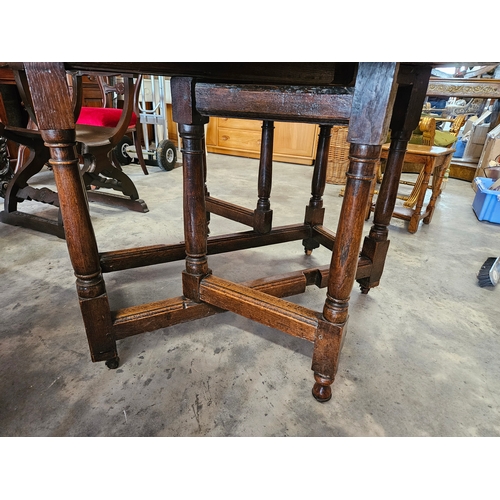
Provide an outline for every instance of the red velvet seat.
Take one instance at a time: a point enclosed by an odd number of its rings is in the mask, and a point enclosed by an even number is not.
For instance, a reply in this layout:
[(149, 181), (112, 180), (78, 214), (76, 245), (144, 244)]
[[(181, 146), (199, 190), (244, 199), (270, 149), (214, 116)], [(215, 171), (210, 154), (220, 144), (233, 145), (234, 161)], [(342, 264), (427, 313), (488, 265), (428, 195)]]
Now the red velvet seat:
[[(122, 114), (122, 110), (114, 108), (84, 107), (82, 107), (76, 124), (115, 128), (116, 127)], [(137, 126), (137, 115), (133, 113), (130, 121), (129, 128)]]

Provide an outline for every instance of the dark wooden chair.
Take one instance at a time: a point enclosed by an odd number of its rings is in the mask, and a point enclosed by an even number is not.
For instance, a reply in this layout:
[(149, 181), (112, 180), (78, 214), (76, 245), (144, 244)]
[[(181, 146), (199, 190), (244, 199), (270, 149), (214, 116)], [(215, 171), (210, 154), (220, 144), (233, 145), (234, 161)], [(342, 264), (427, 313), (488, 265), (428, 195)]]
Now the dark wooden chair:
[[(123, 171), (117, 159), (114, 149), (122, 140), (126, 134), (134, 132), (136, 144), (140, 143), (140, 127), (136, 127), (137, 113), (134, 122), (133, 118), (137, 96), (136, 92), (140, 85), (141, 77), (134, 82), (134, 75), (120, 75), (123, 79), (123, 87), (118, 91), (116, 86), (103, 87), (104, 96), (107, 92), (117, 91), (124, 96), (123, 110), (102, 107), (90, 111), (82, 106), (82, 96), (81, 73), (75, 73), (73, 77), (73, 91), (76, 137), (78, 153), (81, 159), (83, 180), (88, 191), (90, 201), (98, 201), (112, 205), (124, 206), (129, 209), (146, 213), (148, 209), (144, 201), (140, 199), (136, 187), (132, 181)], [(137, 147), (138, 154), (143, 172), (148, 173), (142, 155), (142, 147)], [(119, 191), (123, 195), (117, 195), (107, 192), (102, 193), (101, 188)], [(80, 116), (83, 109), (84, 117)]]
[[(112, 106), (116, 98), (125, 94), (125, 86), (123, 82), (113, 77), (109, 77), (98, 75), (92, 76), (98, 84), (101, 94), (101, 106), (85, 106), (81, 105), (84, 98), (84, 91), (81, 83), (80, 76), (78, 77), (79, 87), (78, 106), (76, 110), (78, 114), (76, 123), (79, 128), (81, 125), (115, 129), (118, 125), (125, 110)], [(115, 147), (111, 150), (111, 160), (116, 168), (121, 169), (121, 165), (131, 163), (131, 158), (122, 150), (126, 145), (133, 144), (136, 150), (138, 162), (144, 174), (148, 176), (148, 172), (142, 151), (142, 128), (138, 126), (139, 120), (139, 112), (137, 108), (138, 96), (141, 87), (142, 75), (139, 75), (135, 84), (133, 103), (131, 118), (124, 135)], [(129, 136), (133, 139), (130, 141)]]
[(17, 146), (8, 150), (8, 154), (1, 178), (0, 196), (4, 198), (4, 210), (0, 212), (0, 221), (4, 223), (24, 227), (65, 238), (60, 209), (56, 218), (51, 219), (19, 210), (19, 204), (28, 201), (33, 201), (59, 208), (58, 194), (49, 187), (34, 187), (28, 183), (49, 162), (50, 154), (36, 126), (35, 116), (32, 112), (30, 94), (26, 93), (27, 85), (24, 72), (20, 71), (11, 72), (11, 78), (8, 85), (4, 86), (0, 89), (6, 105), (0, 118), (0, 136), (9, 144)]
[[(58, 193), (50, 187), (34, 187), (29, 181), (48, 164), (50, 154), (38, 130), (35, 116), (32, 110), (31, 97), (24, 72), (20, 70), (12, 72), (12, 84), (17, 90), (16, 99), (9, 99), (9, 121), (5, 115), (0, 126), (0, 135), (10, 143), (18, 144), (17, 158), (9, 158), (9, 168), (2, 174), (0, 195), (4, 198), (4, 209), (0, 214), (0, 221), (9, 224), (28, 228), (65, 238), (60, 209), (56, 218), (52, 219), (21, 211), (19, 205), (26, 201), (33, 201), (59, 208), (59, 200)], [(147, 212), (148, 208), (143, 200), (139, 199), (137, 190), (131, 179), (111, 162), (113, 148), (124, 134), (134, 128), (129, 127), (133, 110), (134, 92), (133, 78), (125, 80), (124, 89), (127, 96), (123, 111), (118, 110), (121, 116), (115, 127), (101, 127), (86, 125), (78, 125), (77, 147), (83, 168), (81, 172), (89, 200), (122, 206), (141, 212)], [(74, 115), (78, 117), (81, 107), (81, 94), (74, 91), (73, 96)], [(119, 196), (112, 193), (100, 191), (100, 188), (108, 188), (122, 192), (124, 196)], [(131, 91), (132, 99), (127, 98)]]

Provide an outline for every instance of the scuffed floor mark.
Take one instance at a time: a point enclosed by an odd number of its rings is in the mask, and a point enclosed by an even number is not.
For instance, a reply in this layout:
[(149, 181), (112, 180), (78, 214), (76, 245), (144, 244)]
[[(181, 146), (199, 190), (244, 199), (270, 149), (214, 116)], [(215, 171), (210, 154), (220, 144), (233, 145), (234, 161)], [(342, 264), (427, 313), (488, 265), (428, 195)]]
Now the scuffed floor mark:
[(199, 431), (201, 431), (200, 417), (200, 413), (204, 405), (200, 402), (199, 398), (199, 394), (196, 394), (195, 401), (195, 402), (191, 407), (193, 411), (195, 417), (198, 424)]
[[(207, 402), (207, 406), (210, 406), (212, 403), (212, 397), (210, 391), (210, 381), (211, 377), (209, 375), (207, 382), (203, 382), (204, 390), (204, 395)], [(205, 389), (206, 386), (206, 391)]]

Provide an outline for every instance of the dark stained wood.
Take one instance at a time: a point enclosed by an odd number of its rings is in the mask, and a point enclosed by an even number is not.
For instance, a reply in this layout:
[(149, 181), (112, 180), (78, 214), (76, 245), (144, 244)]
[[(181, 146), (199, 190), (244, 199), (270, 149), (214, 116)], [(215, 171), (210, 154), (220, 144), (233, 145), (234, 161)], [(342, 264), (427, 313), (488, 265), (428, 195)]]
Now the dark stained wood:
[[(71, 98), (66, 79), (66, 70), (62, 63), (28, 63), (24, 63), (27, 80), (31, 90), (33, 102), (32, 104), (38, 123), (40, 130), (73, 130), (75, 127), (75, 123)], [(35, 96), (37, 88), (50, 88), (48, 95), (41, 92)]]
[(103, 102), (103, 97), (99, 81), (97, 76), (93, 76), (83, 75), (81, 83), (82, 87), (81, 90), (82, 106), (89, 107), (102, 107), (104, 103)]
[[(203, 302), (196, 303), (181, 296), (148, 304), (124, 308), (116, 311), (112, 311), (113, 333), (117, 340), (145, 332), (167, 327), (224, 312), (225, 310)], [(240, 286), (280, 298), (291, 296), (305, 292), (307, 287), (314, 285), (320, 288), (326, 287), (329, 273), (329, 266), (323, 266), (318, 268), (312, 268), (286, 274), (258, 279), (240, 284)], [(372, 263), (366, 259), (360, 259), (357, 274), (358, 279), (369, 274)]]
[(353, 88), (340, 86), (320, 87), (279, 86), (223, 85), (205, 83), (196, 84), (195, 94), (196, 108), (200, 114), (208, 114), (212, 116), (299, 122), (316, 123), (347, 123), (351, 114)]
[[(183, 141), (183, 197), (184, 231), (186, 243), (186, 268), (183, 274), (183, 292), (186, 297), (196, 302), (200, 301), (198, 288), (201, 279), (210, 273), (207, 257), (207, 222), (205, 200), (205, 177), (204, 124), (187, 124), (179, 123), (179, 134)], [(176, 102), (181, 101), (180, 96), (175, 93), (173, 86), (172, 93), (174, 101), (174, 113), (176, 109)]]
[(247, 82), (275, 84), (312, 85), (350, 84), (354, 80), (357, 67), (356, 63), (289, 63), (285, 62), (227, 63), (210, 62), (206, 63), (180, 63), (136, 62), (132, 63), (108, 62), (65, 62), (66, 68), (76, 70), (91, 70), (117, 73), (126, 72), (132, 65), (139, 73), (169, 76), (194, 77), (205, 81), (230, 82)]
[[(393, 186), (398, 183), (408, 138), (408, 128), (417, 126), (432, 64), (391, 63), (325, 64), (285, 64), (141, 63), (30, 63), (26, 68), (33, 96), (33, 102), (42, 135), (50, 149), (71, 260), (77, 279), (77, 289), (92, 357), (115, 366), (118, 358), (116, 339), (225, 310), (230, 310), (291, 335), (306, 339), (314, 344), (312, 367), (314, 374), (313, 396), (320, 402), (329, 401), (347, 331), (350, 293), (357, 279), (365, 292), (380, 282), (388, 246), (387, 229), (394, 206)], [(173, 117), (178, 123), (183, 145), (184, 244), (111, 252), (99, 255), (74, 154), (74, 130), (67, 110), (72, 107), (64, 91), (55, 98), (53, 92), (64, 87), (64, 69), (95, 69), (171, 75), (172, 79)], [(322, 127), (318, 165), (314, 169), (309, 202), (303, 224), (262, 234), (255, 230), (211, 239), (208, 235), (208, 221), (206, 176), (207, 170), (204, 139), (204, 126), (212, 112), (271, 121), (278, 112), (280, 119), (295, 121), (308, 120), (326, 126), (336, 121), (349, 121), (350, 161), (342, 207), (335, 232), (323, 227), (324, 156), (329, 129)], [(208, 254), (296, 239), (299, 234), (305, 239), (332, 249), (330, 266), (237, 284), (217, 276), (209, 267)], [(185, 250), (185, 270), (182, 277), (183, 297), (110, 312), (102, 272), (143, 265), (141, 259), (149, 264), (180, 257)], [(392, 116), (393, 146), (388, 161), (370, 235), (361, 249), (362, 235), (371, 186)], [(304, 291), (307, 286), (313, 284), (327, 289), (323, 311), (318, 312), (286, 302), (283, 297)], [(264, 169), (257, 188), (259, 201), (266, 212), (270, 189), (270, 170)], [(230, 213), (239, 210), (209, 201)], [(354, 85), (354, 93), (339, 89)], [(229, 99), (232, 91), (239, 99)]]
[[(5, 223), (45, 232), (64, 238), (65, 234), (61, 214), (54, 220), (22, 212), (18, 205), (25, 200), (31, 200), (59, 207), (58, 194), (46, 188), (34, 188), (28, 185), (31, 178), (40, 172), (49, 159), (50, 154), (36, 125), (38, 121), (30, 91), (28, 77), (22, 66), (11, 72), (11, 86), (16, 91), (17, 101), (9, 100), (9, 118), (20, 126), (13, 126), (10, 121), (4, 132), (10, 143), (20, 144), (23, 155), (19, 157), (13, 177), (3, 187), (5, 210), (0, 215), (0, 220)], [(76, 140), (85, 166), (82, 175), (88, 189), (88, 199), (109, 204), (113, 206), (122, 206), (141, 212), (147, 212), (148, 208), (144, 201), (140, 199), (136, 188), (130, 178), (112, 164), (109, 158), (112, 148), (128, 129), (128, 125), (133, 109), (133, 80), (129, 77), (124, 85), (127, 103), (120, 121), (116, 128), (77, 126)], [(80, 78), (74, 78), (71, 92), (66, 81), (59, 83), (56, 90), (63, 106), (71, 99), (73, 119), (77, 115), (81, 105), (81, 93), (78, 85), (73, 84)], [(36, 65), (35, 73), (30, 73), (37, 82), (40, 74), (45, 76), (52, 74), (42, 66)], [(46, 109), (47, 116), (41, 115), (41, 121), (51, 127), (51, 111)], [(65, 127), (75, 127), (74, 122), (67, 116), (64, 120)], [(58, 79), (67, 72), (64, 68), (60, 68), (55, 72)], [(108, 189), (119, 192), (125, 196), (119, 196), (115, 193), (104, 192)], [(22, 114), (21, 98), (27, 111)], [(105, 188), (95, 192), (91, 187)], [(32, 121), (27, 123), (28, 115)], [(2, 88), (2, 95), (7, 91)], [(52, 112), (56, 112), (57, 106)]]
[[(211, 197), (208, 192), (208, 188), (205, 189), (206, 194), (205, 199), (207, 214), (207, 222), (209, 224), (210, 214), (215, 214), (243, 224), (252, 227), (257, 233), (264, 234), (269, 233), (272, 228), (272, 213), (270, 201), (272, 182), (274, 127), (274, 122), (269, 120), (264, 120), (262, 124), (261, 149), (259, 165), (257, 194), (258, 198), (256, 208), (253, 210), (215, 198)], [(205, 183), (206, 181), (206, 156), (204, 160)]]
[(319, 244), (329, 249), (329, 250), (333, 250), (334, 243), (335, 239), (335, 233), (327, 228), (321, 225), (313, 225), (313, 235), (312, 239), (316, 241)]
[[(397, 89), (396, 81), (399, 67), (399, 63), (367, 63), (359, 65), (352, 105), (351, 116), (357, 119), (350, 121), (347, 140), (352, 144), (361, 144), (382, 145), (385, 141), (389, 128), (389, 121), (391, 116), (393, 103)], [(373, 119), (376, 115), (377, 119)]]
[(4, 194), (4, 209), (0, 214), (0, 222), (48, 233), (63, 239), (65, 234), (60, 213), (53, 219), (38, 216), (34, 214), (23, 212), (19, 206), (22, 202), (32, 200), (59, 208), (59, 199), (57, 193), (46, 187), (40, 188), (34, 188), (28, 184), (30, 179), (41, 171), (50, 158), (50, 153), (46, 147), (39, 131), (16, 127), (4, 126), (1, 134), (11, 141), (21, 145), (29, 152), (23, 158), (22, 165), (17, 165), (11, 178), (5, 183), (6, 187)]
[[(22, 127), (26, 126), (28, 119), (26, 111), (19, 105), (21, 101), (16, 85), (14, 73), (10, 68), (0, 68), (0, 122), (6, 125), (17, 127)], [(13, 171), (15, 169), (18, 152), (18, 144), (13, 141), (7, 141), (7, 154)]]
[[(301, 224), (277, 227), (265, 234), (260, 234), (253, 231), (248, 231), (219, 236), (210, 237), (207, 241), (207, 253), (211, 255), (264, 246), (304, 239), (311, 236), (311, 226)], [(110, 272), (185, 259), (185, 243), (179, 244), (159, 245), (122, 250), (105, 252), (101, 253), (101, 265), (103, 272)]]
[[(426, 65), (420, 65), (412, 68), (411, 72), (405, 67), (406, 84), (398, 87), (395, 99), (394, 112), (391, 117), (391, 143), (384, 175), (374, 211), (374, 219), (369, 235), (365, 238), (361, 254), (374, 260), (374, 275), (359, 281), (362, 293), (368, 293), (369, 289), (379, 284), (382, 274), (389, 245), (388, 238), (388, 227), (394, 210), (406, 149), (412, 132), (418, 125), (432, 66)], [(411, 76), (411, 85), (408, 80), (409, 76)], [(370, 209), (367, 205), (364, 209)]]
[(262, 126), (261, 150), (260, 155), (258, 179), (258, 199), (256, 208), (254, 212), (254, 221), (253, 228), (258, 232), (262, 234), (269, 233), (272, 227), (272, 213), (270, 199), (272, 184), (273, 158), (274, 130), (274, 122), (270, 120), (264, 120)]
[(110, 309), (101, 272), (96, 241), (89, 214), (86, 195), (81, 179), (78, 162), (75, 156), (75, 135), (71, 96), (68, 89), (64, 67), (61, 63), (26, 63), (25, 67), (33, 101), (33, 107), (41, 134), (51, 153), (50, 163), (53, 169), (66, 235), (66, 240), (70, 257), (76, 277), (76, 286), (92, 359), (93, 361), (112, 360), (117, 358), (116, 341), (109, 336), (111, 325)]
[(266, 325), (307, 340), (314, 341), (318, 323), (318, 314), (306, 308), (259, 291), (212, 276), (208, 276), (200, 282), (200, 299), (217, 307), (228, 310)]
[[(328, 152), (330, 148), (331, 131), (332, 127), (328, 125), (320, 125), (320, 132), (318, 141), (316, 158), (311, 185), (311, 196), (309, 203), (306, 207), (304, 222), (315, 229), (323, 224), (325, 210), (323, 206), (323, 196), (325, 188), (328, 158)], [(313, 250), (322, 244), (331, 250), (333, 246), (333, 241), (325, 241), (321, 232), (315, 231), (310, 238), (303, 240), (304, 249), (307, 255), (311, 254)]]
[(218, 215), (222, 217), (227, 218), (248, 226), (253, 227), (254, 223), (254, 211), (222, 200), (207, 196), (205, 200), (206, 204), (206, 208), (210, 213)]
[[(136, 187), (132, 180), (122, 171), (119, 163), (114, 155), (114, 149), (127, 133), (131, 133), (134, 138), (134, 143), (138, 154), (139, 162), (144, 173), (148, 174), (140, 145), (140, 126), (130, 127), (132, 115), (135, 110), (135, 99), (141, 83), (141, 77), (134, 83), (134, 74), (123, 74), (123, 83), (115, 85), (108, 84), (103, 77), (96, 76), (102, 88), (103, 100), (106, 101), (106, 94), (114, 91), (119, 95), (123, 95), (123, 109), (117, 124), (113, 127), (105, 127), (92, 125), (76, 124), (76, 136), (79, 154), (83, 161), (82, 176), (89, 194), (89, 199), (114, 206), (121, 206), (139, 212), (145, 212), (149, 210), (146, 203), (140, 198)], [(82, 81), (83, 75), (75, 74), (73, 79), (75, 106), (74, 116), (77, 118), (82, 99)], [(105, 191), (94, 192), (93, 188), (104, 189)], [(106, 189), (110, 189), (121, 193), (111, 193)]]

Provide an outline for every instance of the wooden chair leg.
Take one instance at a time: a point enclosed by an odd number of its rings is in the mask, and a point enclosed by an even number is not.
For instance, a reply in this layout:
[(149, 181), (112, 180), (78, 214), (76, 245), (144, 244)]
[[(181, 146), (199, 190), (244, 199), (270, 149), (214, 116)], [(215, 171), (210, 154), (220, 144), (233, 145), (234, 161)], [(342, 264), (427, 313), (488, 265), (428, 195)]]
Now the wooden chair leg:
[[(420, 171), (415, 183), (413, 183), (413, 188), (409, 196), (408, 196), (403, 204), (405, 207), (412, 208), (416, 205), (422, 191), (422, 188), (425, 176), (425, 164)], [(424, 192), (425, 194), (425, 189)]]
[[(85, 166), (82, 172), (85, 185), (87, 187), (89, 200), (104, 203), (113, 206), (122, 206), (131, 210), (144, 213), (149, 211), (146, 203), (140, 198), (136, 187), (132, 180), (122, 170), (118, 170), (113, 164), (108, 156), (108, 152), (106, 148), (94, 148), (91, 153), (82, 153), (85, 160)], [(98, 188), (109, 189), (119, 192), (124, 196), (117, 195), (109, 192), (102, 192), (98, 190), (92, 190), (91, 186)]]
[(425, 198), (426, 193), (429, 183), (434, 167), (435, 159), (431, 157), (427, 157), (426, 162), (422, 171), (422, 178), (421, 183), (419, 189), (416, 194), (416, 203), (415, 208), (413, 214), (410, 219), (408, 226), (408, 232), (413, 233), (417, 232), (421, 218), (422, 210)]
[(449, 168), (450, 162), (451, 164), (452, 154), (450, 153), (448, 157), (444, 162), (442, 166), (436, 168), (433, 173), (432, 182), (432, 194), (426, 209), (427, 216), (423, 220), (423, 224), (430, 224), (434, 213), (438, 197), (441, 195), (442, 185), (444, 181), (445, 175)]
[(134, 145), (139, 163), (144, 174), (149, 175), (146, 164), (144, 159), (142, 145), (142, 127), (140, 123), (137, 123), (136, 127), (136, 131), (133, 133), (133, 137)]
[(29, 185), (30, 179), (41, 171), (50, 158), (49, 151), (38, 132), (26, 132), (29, 136), (23, 136), (23, 129), (6, 129), (2, 134), (22, 145), (19, 149), (18, 160), (13, 177), (8, 182), (4, 182), (5, 186), (4, 199), (4, 211), (0, 212), (0, 220), (4, 223), (19, 226), (54, 235), (64, 240), (65, 235), (63, 226), (59, 216), (57, 220), (53, 220), (17, 210), (19, 203), (25, 200), (33, 201), (59, 207), (59, 200), (58, 193), (46, 187), (38, 188)]

